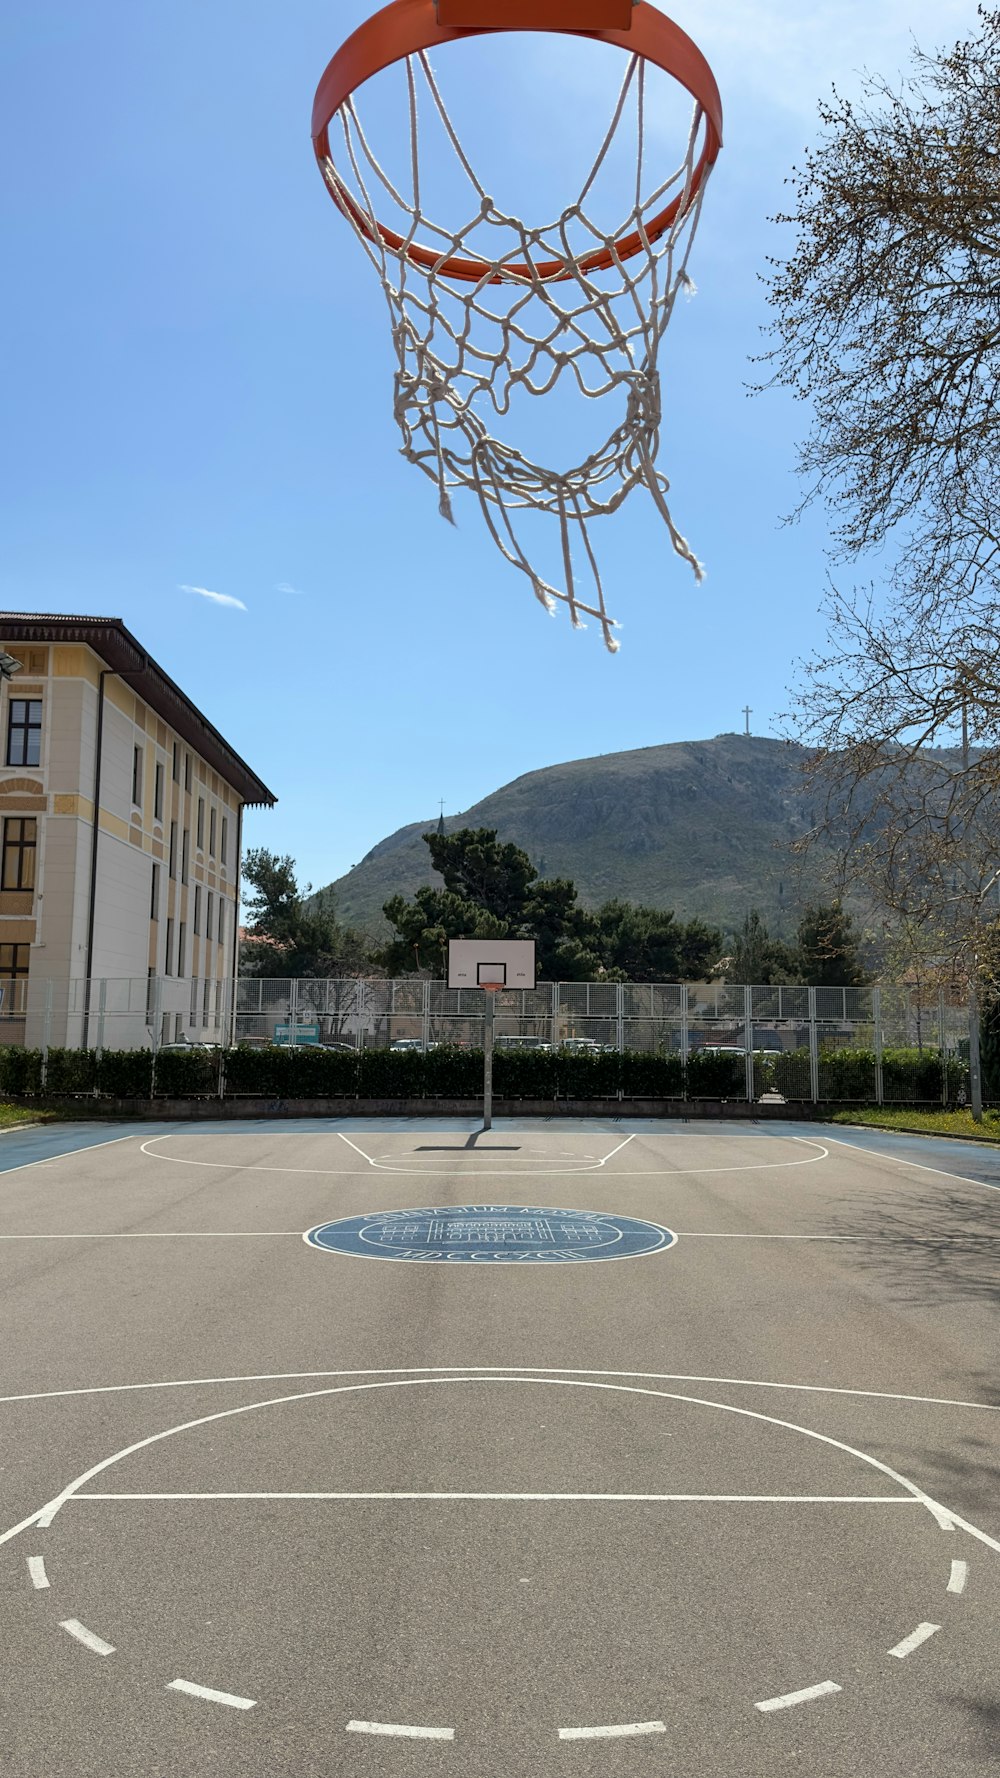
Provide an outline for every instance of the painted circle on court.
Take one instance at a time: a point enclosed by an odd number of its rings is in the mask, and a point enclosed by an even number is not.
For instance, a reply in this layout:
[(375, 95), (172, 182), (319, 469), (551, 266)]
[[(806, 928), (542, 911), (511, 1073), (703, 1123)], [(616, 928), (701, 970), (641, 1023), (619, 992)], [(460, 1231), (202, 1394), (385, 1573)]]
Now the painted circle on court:
[(341, 1255), (410, 1262), (545, 1264), (634, 1258), (669, 1248), (677, 1242), (674, 1232), (656, 1223), (613, 1213), (518, 1205), (479, 1204), (397, 1210), (339, 1219), (312, 1228), (303, 1235), (306, 1243)]

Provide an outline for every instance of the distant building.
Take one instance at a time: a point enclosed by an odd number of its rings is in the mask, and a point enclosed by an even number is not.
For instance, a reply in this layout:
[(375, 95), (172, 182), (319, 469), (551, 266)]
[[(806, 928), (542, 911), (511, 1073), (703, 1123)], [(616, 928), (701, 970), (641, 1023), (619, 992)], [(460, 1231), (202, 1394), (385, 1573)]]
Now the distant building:
[(0, 687), (0, 823), (0, 1009), (4, 1042), (93, 1044), (107, 1014), (106, 1046), (122, 1046), (216, 1035), (235, 967), (242, 810), (246, 805), (274, 805), (272, 793), (117, 618), (0, 613), (0, 647), (21, 665)]

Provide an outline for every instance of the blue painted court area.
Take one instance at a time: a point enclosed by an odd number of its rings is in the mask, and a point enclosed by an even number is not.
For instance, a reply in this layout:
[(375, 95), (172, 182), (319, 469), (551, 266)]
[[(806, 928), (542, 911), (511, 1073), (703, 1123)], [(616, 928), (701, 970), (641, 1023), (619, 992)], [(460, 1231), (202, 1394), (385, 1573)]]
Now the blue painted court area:
[(661, 1225), (633, 1217), (553, 1208), (482, 1204), (423, 1208), (344, 1218), (313, 1228), (304, 1237), (309, 1244), (340, 1255), (416, 1263), (572, 1263), (633, 1258), (672, 1247), (677, 1237)]
[[(1000, 1146), (865, 1128), (800, 1121), (633, 1119), (626, 1116), (619, 1119), (558, 1117), (494, 1120), (494, 1137), (532, 1132), (667, 1135), (681, 1132), (767, 1138), (795, 1136), (828, 1144), (834, 1153), (848, 1147), (967, 1180), (1000, 1191)], [(211, 1136), (253, 1132), (272, 1135), (284, 1133), (407, 1134), (429, 1133), (475, 1135), (482, 1125), (474, 1118), (430, 1116), (426, 1118), (281, 1118), (187, 1122), (167, 1119), (145, 1122), (71, 1122), (16, 1128), (0, 1134), (0, 1173), (38, 1162), (140, 1136), (145, 1139), (184, 1132)]]

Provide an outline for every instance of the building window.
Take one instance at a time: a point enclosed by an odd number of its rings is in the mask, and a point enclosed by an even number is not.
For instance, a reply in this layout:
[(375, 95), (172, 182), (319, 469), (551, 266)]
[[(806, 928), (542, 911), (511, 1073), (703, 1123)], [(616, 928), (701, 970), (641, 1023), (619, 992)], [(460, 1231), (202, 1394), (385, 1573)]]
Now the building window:
[(37, 767), (40, 762), (40, 749), (42, 714), (42, 701), (10, 698), (9, 705), (6, 762), (8, 766)]
[(220, 893), (219, 899), (218, 912), (218, 941), (221, 945), (224, 941), (225, 921), (225, 904), (223, 898)]
[(192, 786), (192, 757), (190, 753), (185, 754), (185, 790), (190, 793)]
[(180, 922), (178, 929), (178, 941), (177, 974), (182, 977), (185, 973), (186, 923)]
[(157, 761), (155, 768), (154, 799), (154, 819), (162, 822), (163, 816), (164, 792), (164, 766), (162, 761)]
[(156, 994), (156, 972), (155, 967), (149, 967), (147, 978), (147, 989), (146, 1012), (147, 1025), (151, 1026), (153, 1022)]
[(171, 820), (170, 827), (168, 873), (171, 879), (176, 878), (176, 856), (177, 834), (177, 821)]
[(181, 880), (182, 884), (187, 884), (188, 880), (189, 870), (190, 832), (186, 827), (183, 831), (182, 848)]
[(201, 929), (201, 901), (202, 891), (200, 885), (196, 885), (194, 891), (193, 924), (193, 930), (196, 935), (200, 933)]
[(197, 1024), (198, 1006), (198, 982), (197, 977), (193, 975), (191, 981), (190, 1005), (189, 1010), (189, 1023), (193, 1027)]
[(209, 852), (210, 856), (214, 857), (216, 852), (216, 817), (217, 813), (214, 805), (210, 812), (209, 835)]
[(172, 778), (175, 783), (180, 783), (180, 750), (178, 742), (174, 740), (172, 754)]
[(228, 818), (224, 816), (222, 819), (221, 830), (221, 864), (226, 867), (228, 855)]
[(164, 972), (167, 977), (173, 973), (172, 968), (173, 937), (174, 923), (173, 917), (168, 917), (166, 923), (166, 943), (165, 966)]
[(203, 851), (204, 847), (205, 805), (204, 797), (198, 796), (197, 812), (196, 845), (199, 851)]
[(206, 977), (203, 984), (203, 1025), (207, 1027), (209, 1023), (210, 1005), (210, 980)]
[(23, 1004), (19, 1006), (19, 995), (16, 985), (18, 981), (26, 979), (29, 973), (30, 945), (26, 943), (2, 943), (0, 947), (0, 1009), (7, 1011), (23, 1010)]
[(161, 866), (155, 860), (152, 864), (151, 879), (151, 894), (150, 917), (152, 921), (158, 921), (159, 915), (160, 883)]
[(133, 751), (132, 802), (135, 807), (142, 807), (143, 748), (135, 744)]
[(27, 977), (29, 970), (30, 944), (26, 943), (2, 943), (0, 947), (0, 977), (4, 981)]
[(7, 817), (4, 821), (3, 833), (2, 866), (0, 870), (0, 886), (5, 890), (20, 890), (33, 889), (35, 884), (35, 863), (37, 844), (37, 822), (35, 818)]

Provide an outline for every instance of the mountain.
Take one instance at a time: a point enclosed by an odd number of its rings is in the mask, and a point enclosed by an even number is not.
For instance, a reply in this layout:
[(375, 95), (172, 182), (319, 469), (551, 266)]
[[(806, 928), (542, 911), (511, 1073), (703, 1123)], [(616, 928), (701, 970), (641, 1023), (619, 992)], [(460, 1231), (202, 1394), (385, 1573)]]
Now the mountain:
[[(808, 751), (797, 745), (763, 737), (726, 733), (709, 740), (668, 744), (552, 765), (521, 776), (444, 823), (446, 831), (487, 826), (528, 853), (542, 877), (572, 877), (584, 904), (593, 906), (615, 897), (675, 910), (682, 919), (697, 915), (732, 931), (752, 906), (758, 908), (776, 936), (791, 936), (810, 893), (817, 889), (818, 862), (810, 862), (807, 874), (788, 848), (812, 823), (812, 807), (801, 778)], [(380, 841), (357, 866), (329, 886), (341, 918), (373, 928), (385, 927), (381, 905), (397, 891), (409, 896), (424, 883), (437, 882), (422, 835), (438, 823), (433, 819), (411, 823)]]

